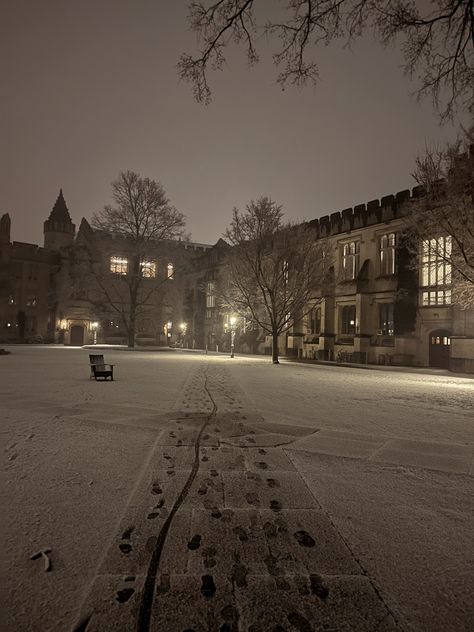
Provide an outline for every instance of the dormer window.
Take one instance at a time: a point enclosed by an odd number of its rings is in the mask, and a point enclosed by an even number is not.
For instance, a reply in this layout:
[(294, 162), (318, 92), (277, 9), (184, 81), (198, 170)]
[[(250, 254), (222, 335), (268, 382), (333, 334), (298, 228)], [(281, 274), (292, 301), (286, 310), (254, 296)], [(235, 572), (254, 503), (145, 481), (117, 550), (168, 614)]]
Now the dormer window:
[(127, 274), (128, 266), (128, 262), (127, 258), (125, 258), (118, 256), (110, 256), (110, 272), (114, 274), (125, 275)]

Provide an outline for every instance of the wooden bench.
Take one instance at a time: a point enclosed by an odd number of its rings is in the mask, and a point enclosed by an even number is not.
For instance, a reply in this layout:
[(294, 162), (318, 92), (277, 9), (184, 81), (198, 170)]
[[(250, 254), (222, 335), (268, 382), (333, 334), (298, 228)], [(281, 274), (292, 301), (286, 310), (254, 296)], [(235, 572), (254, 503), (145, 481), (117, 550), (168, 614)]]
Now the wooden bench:
[(90, 379), (94, 378), (96, 381), (100, 379), (106, 380), (110, 377), (111, 381), (113, 381), (113, 369), (114, 365), (110, 364), (106, 364), (104, 361), (104, 356), (101, 354), (97, 355), (89, 354), (91, 372)]

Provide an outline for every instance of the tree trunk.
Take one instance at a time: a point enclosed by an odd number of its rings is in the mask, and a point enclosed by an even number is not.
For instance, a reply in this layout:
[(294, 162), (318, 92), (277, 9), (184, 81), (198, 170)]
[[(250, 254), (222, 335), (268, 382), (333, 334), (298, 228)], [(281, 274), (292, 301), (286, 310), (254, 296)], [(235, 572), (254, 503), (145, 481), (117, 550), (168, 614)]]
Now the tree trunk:
[(277, 332), (274, 331), (272, 334), (272, 360), (273, 364), (279, 364), (279, 358), (278, 339), (279, 337)]
[(130, 301), (129, 320), (127, 334), (128, 332), (128, 347), (132, 349), (135, 345), (136, 321), (136, 314), (137, 294), (135, 289), (130, 292)]

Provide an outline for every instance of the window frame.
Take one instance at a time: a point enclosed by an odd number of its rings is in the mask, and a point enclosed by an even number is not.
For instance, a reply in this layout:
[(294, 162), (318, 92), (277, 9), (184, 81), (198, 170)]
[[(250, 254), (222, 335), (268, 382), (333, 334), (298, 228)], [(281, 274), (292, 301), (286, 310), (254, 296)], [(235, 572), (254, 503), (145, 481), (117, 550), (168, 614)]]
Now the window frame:
[(110, 255), (109, 260), (109, 272), (114, 275), (125, 276), (128, 274), (128, 262), (129, 264), (128, 258), (124, 257), (120, 255)]
[(314, 306), (308, 314), (308, 335), (319, 336), (321, 332), (321, 306)]
[(420, 271), (421, 303), (422, 307), (443, 306), (452, 305), (452, 266), (449, 260), (451, 255), (452, 243), (452, 239), (450, 235), (444, 235), (422, 240), (420, 257), (421, 259)]
[(354, 337), (356, 333), (357, 319), (357, 312), (355, 304), (341, 305), (340, 320), (340, 335), (345, 336)]
[(341, 253), (342, 259), (342, 276), (343, 280), (347, 281), (356, 279), (360, 268), (360, 239), (356, 239), (342, 244), (342, 249)]
[(380, 236), (379, 241), (379, 258), (380, 274), (383, 276), (393, 276), (396, 272), (396, 256), (397, 236), (396, 232), (389, 232)]
[(156, 270), (157, 268), (156, 261), (149, 259), (151, 260), (144, 260), (140, 261), (140, 265), (141, 277), (149, 279), (156, 278)]
[(395, 335), (394, 326), (394, 303), (384, 303), (378, 303), (378, 333), (383, 336), (392, 337)]

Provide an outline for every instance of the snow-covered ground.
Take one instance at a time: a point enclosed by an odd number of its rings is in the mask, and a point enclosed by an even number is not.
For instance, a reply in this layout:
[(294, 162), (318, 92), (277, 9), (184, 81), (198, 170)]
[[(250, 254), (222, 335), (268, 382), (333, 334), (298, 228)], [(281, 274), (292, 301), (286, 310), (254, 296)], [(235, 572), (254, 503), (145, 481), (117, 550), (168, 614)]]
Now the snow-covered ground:
[[(213, 401), (228, 443), (246, 454), (256, 446), (283, 454), (325, 515), (332, 538), (345, 542), (362, 575), (368, 578), (394, 621), (405, 630), (468, 630), (474, 617), (472, 606), (474, 549), (469, 521), (473, 508), (474, 404), (474, 381), (468, 378), (403, 371), (379, 371), (288, 363), (273, 366), (268, 358), (236, 357), (179, 352), (137, 352), (105, 350), (106, 361), (115, 363), (114, 383), (89, 380), (88, 349), (39, 346), (13, 346), (11, 355), (0, 357), (1, 427), (5, 449), (5, 472), (2, 494), (5, 571), (3, 578), (9, 613), (4, 630), (70, 630), (91, 593), (120, 525), (134, 506), (160, 446), (169, 444), (162, 438), (173, 432), (176, 413), (209, 414)], [(237, 442), (227, 425), (226, 414), (239, 414), (252, 429)], [(52, 569), (43, 571), (44, 558), (29, 559), (47, 546)], [(304, 629), (290, 617), (288, 630)], [(216, 447), (227, 444), (216, 435)]]

